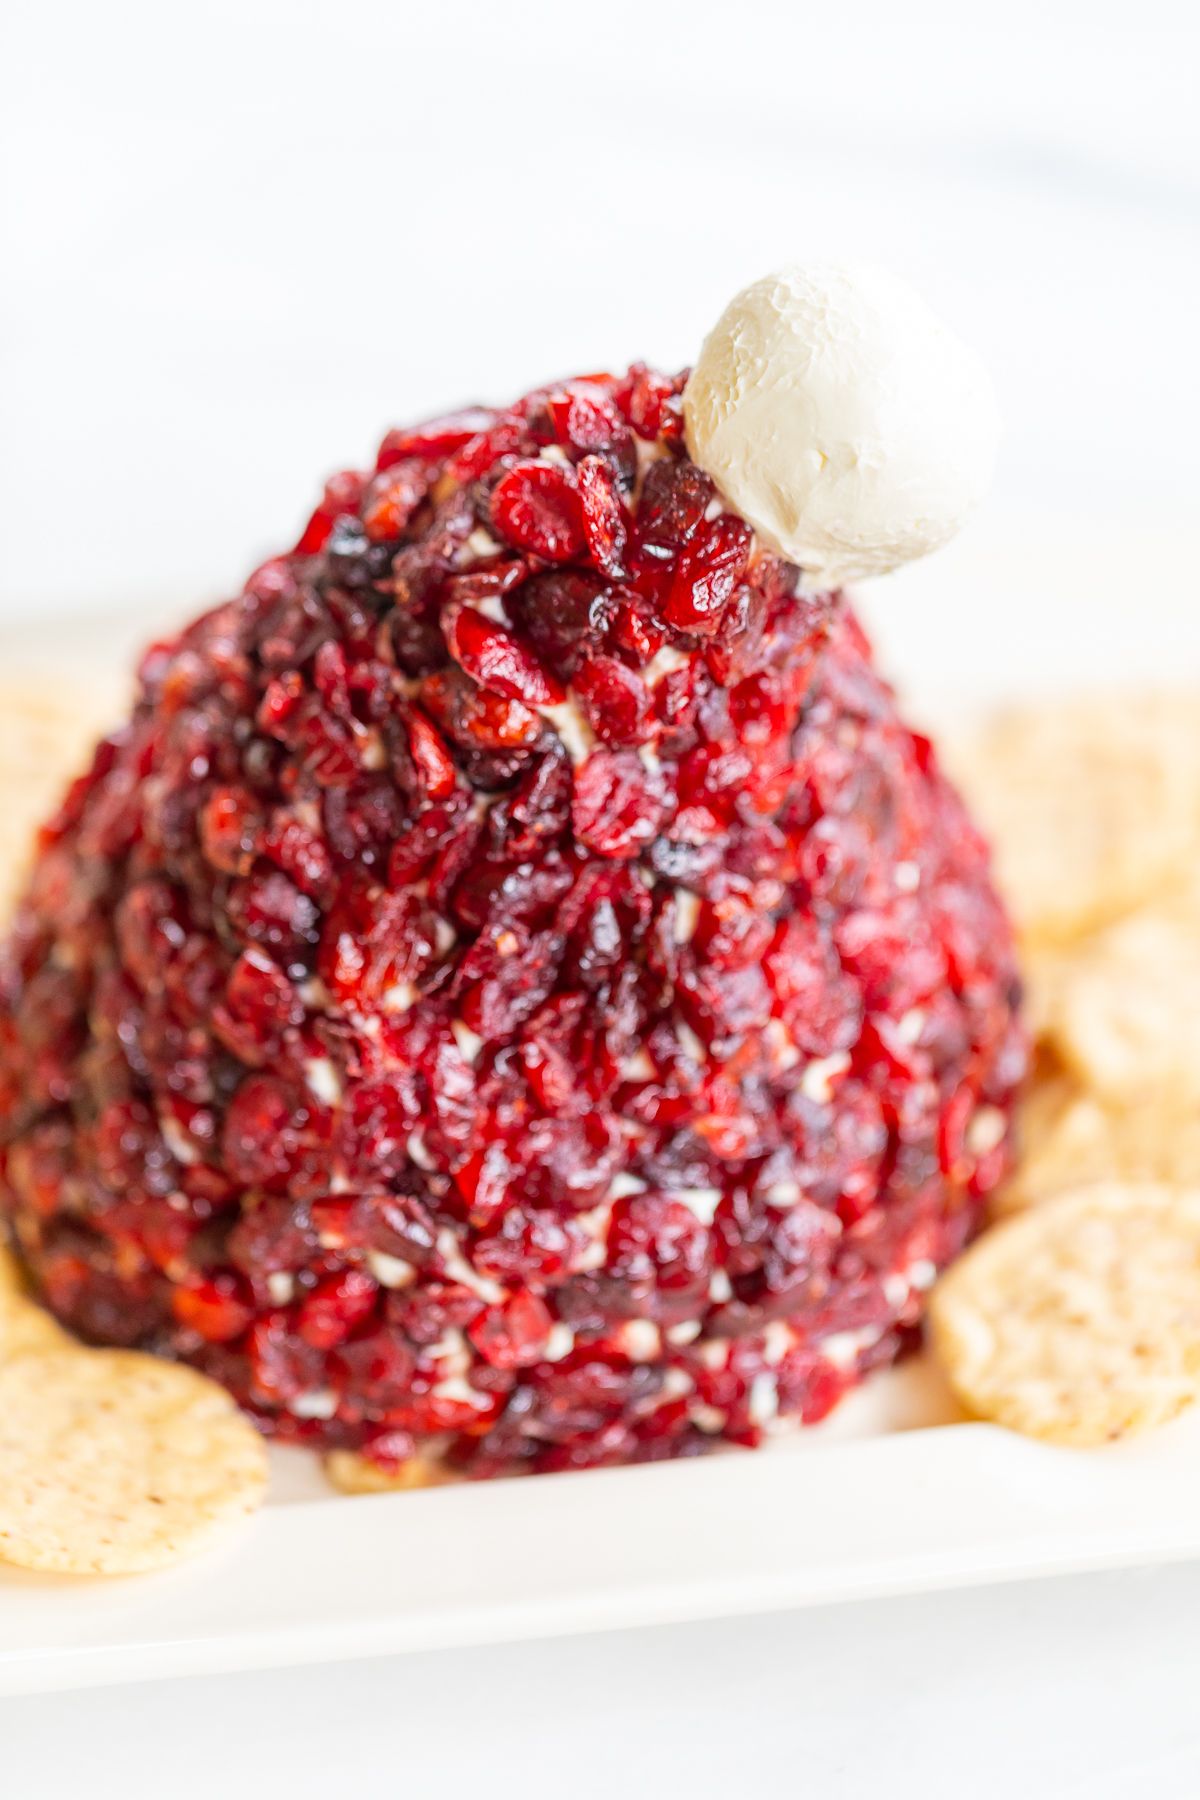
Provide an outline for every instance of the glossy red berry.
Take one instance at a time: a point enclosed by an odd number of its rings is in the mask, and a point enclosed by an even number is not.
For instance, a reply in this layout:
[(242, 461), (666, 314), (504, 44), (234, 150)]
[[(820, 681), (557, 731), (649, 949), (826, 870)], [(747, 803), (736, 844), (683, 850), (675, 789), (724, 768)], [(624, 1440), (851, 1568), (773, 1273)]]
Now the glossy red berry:
[(531, 707), (558, 704), (564, 696), (562, 687), (546, 670), (526, 644), (509, 630), (487, 618), (470, 606), (465, 606), (452, 618), (447, 631), (447, 643), (454, 658), (469, 676), (490, 692)]
[(597, 750), (589, 758), (577, 776), (572, 815), (575, 834), (583, 845), (602, 857), (623, 859), (635, 857), (656, 837), (664, 821), (667, 799), (665, 783), (657, 770), (643, 762), (634, 751)]
[(566, 561), (578, 555), (584, 547), (585, 535), (579, 492), (573, 475), (558, 466), (539, 462), (518, 464), (501, 478), (493, 491), (491, 506), (493, 522), (504, 538), (513, 545), (551, 561)]

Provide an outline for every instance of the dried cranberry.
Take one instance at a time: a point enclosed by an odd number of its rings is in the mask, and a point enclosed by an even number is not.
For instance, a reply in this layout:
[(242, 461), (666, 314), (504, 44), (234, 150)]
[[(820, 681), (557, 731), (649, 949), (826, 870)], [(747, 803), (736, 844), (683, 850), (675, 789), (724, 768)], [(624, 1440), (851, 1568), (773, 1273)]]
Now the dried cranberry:
[(286, 1407), (306, 1393), (319, 1388), (325, 1372), (322, 1352), (298, 1337), (294, 1321), (282, 1309), (263, 1313), (251, 1328), (249, 1347), (252, 1386), (250, 1396), (253, 1400)]
[(770, 915), (755, 905), (751, 894), (732, 892), (698, 907), (694, 939), (697, 953), (717, 967), (733, 968), (760, 963), (775, 934), (775, 924)]
[(574, 675), (573, 686), (594, 731), (606, 743), (617, 745), (637, 744), (650, 736), (651, 696), (640, 675), (612, 656), (595, 655), (586, 659)]
[(659, 773), (647, 767), (634, 752), (599, 750), (591, 756), (577, 775), (573, 814), (574, 831), (582, 843), (601, 856), (619, 858), (634, 857), (660, 832), (667, 804), (665, 785)]
[(661, 1193), (650, 1192), (625, 1198), (614, 1207), (608, 1231), (608, 1270), (635, 1288), (693, 1292), (707, 1284), (709, 1263), (709, 1232), (686, 1205)]
[(314, 1256), (317, 1246), (317, 1237), (307, 1212), (284, 1196), (256, 1196), (254, 1204), (245, 1207), (229, 1235), (226, 1248), (231, 1261), (258, 1284), (264, 1284), (270, 1275), (298, 1271)]
[(620, 579), (624, 572), (623, 553), (629, 531), (615, 473), (606, 459), (596, 456), (584, 457), (577, 470), (577, 480), (584, 535), (588, 553), (598, 569), (611, 579)]
[(327, 844), (312, 827), (304, 825), (293, 814), (281, 809), (273, 817), (263, 835), (261, 846), (263, 854), (282, 869), (296, 887), (312, 899), (320, 901), (328, 894), (333, 882), (333, 865)]
[(655, 462), (647, 472), (641, 503), (638, 510), (638, 535), (640, 543), (676, 552), (690, 539), (716, 497), (716, 490), (710, 478), (692, 462), (668, 459)]
[(384, 471), (408, 458), (435, 461), (459, 449), (494, 423), (496, 415), (485, 408), (469, 408), (411, 428), (391, 430), (385, 437), (377, 458), (376, 469)]
[(492, 807), (488, 821), (490, 838), (506, 863), (520, 862), (540, 853), (565, 832), (569, 824), (572, 789), (570, 765), (560, 750), (537, 758), (509, 796)]
[(519, 701), (490, 693), (476, 686), (456, 671), (454, 676), (434, 676), (424, 684), (423, 703), (453, 742), (463, 748), (496, 751), (524, 747), (535, 743), (544, 729), (537, 714)]
[(552, 463), (519, 463), (501, 478), (492, 493), (492, 519), (502, 536), (517, 547), (553, 561), (567, 561), (578, 555), (584, 547), (585, 535), (579, 492), (572, 476)]
[(428, 492), (430, 484), (429, 466), (424, 459), (415, 456), (388, 463), (368, 486), (363, 502), (363, 523), (367, 538), (374, 543), (398, 538), (405, 529)]
[(304, 1004), (294, 984), (279, 966), (261, 950), (251, 949), (240, 956), (232, 969), (226, 986), (225, 1005), (230, 1015), (253, 1030), (262, 1041), (266, 1042), (282, 1029), (302, 1023), (305, 1012)]
[(481, 1273), (508, 1285), (516, 1285), (522, 1281), (551, 1283), (563, 1277), (573, 1255), (578, 1253), (585, 1241), (581, 1231), (549, 1209), (526, 1210), (513, 1204), (502, 1213), (490, 1230), (480, 1236), (474, 1248), (473, 1261)]
[(567, 569), (545, 571), (533, 577), (514, 593), (508, 603), (510, 613), (544, 662), (564, 679), (569, 679), (586, 648), (600, 638), (607, 615), (607, 596), (602, 582), (592, 574)]
[[(403, 1405), (409, 1394), (416, 1360), (412, 1350), (393, 1330), (378, 1328), (339, 1342), (331, 1358), (331, 1366), (339, 1386), (355, 1411), (377, 1411)], [(412, 1451), (410, 1438), (406, 1448)]]
[(531, 707), (556, 704), (563, 699), (563, 690), (542, 666), (534, 654), (511, 632), (467, 605), (456, 613), (447, 629), (447, 642), (453, 656), (466, 673), (483, 687), (510, 700), (520, 701)]
[(553, 1324), (553, 1317), (543, 1301), (530, 1293), (518, 1293), (501, 1306), (490, 1308), (476, 1319), (468, 1329), (468, 1337), (487, 1362), (500, 1369), (515, 1369), (540, 1361)]
[(296, 1331), (304, 1342), (319, 1350), (328, 1350), (340, 1344), (361, 1328), (374, 1312), (379, 1294), (377, 1283), (364, 1272), (351, 1269), (325, 1279), (305, 1297), (298, 1310)]
[(682, 388), (683, 377), (672, 379), (650, 369), (645, 364), (634, 364), (629, 371), (628, 384), (620, 394), (634, 430), (643, 438), (654, 439), (661, 436), (669, 440), (677, 440), (682, 434), (682, 420), (678, 406), (678, 396)]
[(176, 1287), (172, 1297), (173, 1311), (178, 1322), (209, 1342), (226, 1342), (242, 1335), (253, 1321), (254, 1310), (251, 1296), (234, 1274), (217, 1274), (191, 1285)]
[(199, 824), (201, 844), (205, 854), (214, 867), (226, 873), (246, 875), (252, 866), (260, 837), (262, 821), (252, 797), (243, 790), (220, 787), (210, 795), (201, 812)]
[(743, 521), (725, 513), (701, 531), (689, 542), (679, 556), (665, 605), (665, 618), (676, 627), (703, 635), (714, 633), (720, 625), (721, 615), (745, 571), (753, 538), (749, 528)]
[(861, 992), (841, 968), (835, 950), (813, 920), (796, 915), (779, 926), (766, 961), (767, 974), (779, 1002), (782, 1017), (796, 1043), (807, 1053), (819, 1056), (847, 1050), (856, 1042), (861, 1027), (863, 1010)]
[(464, 487), (488, 473), (500, 460), (528, 447), (528, 431), (521, 420), (501, 417), (488, 427), (472, 436), (443, 466), (442, 481)]
[(264, 866), (243, 880), (232, 883), (225, 903), (233, 930), (247, 943), (259, 945), (269, 951), (303, 954), (306, 948), (315, 943), (319, 912), (311, 898), (297, 887), (279, 870)]
[(318, 968), (329, 989), (345, 1004), (362, 1007), (386, 1003), (390, 991), (418, 980), (436, 953), (436, 928), (428, 905), (416, 892), (372, 888), (347, 895), (328, 915), (318, 958)]
[(415, 1346), (429, 1348), (436, 1345), (451, 1332), (464, 1330), (482, 1312), (482, 1303), (475, 1293), (463, 1285), (432, 1279), (415, 1290), (389, 1297), (386, 1310), (389, 1321)]
[(330, 478), (326, 485), (322, 500), (311, 516), (295, 548), (295, 554), (301, 556), (313, 555), (324, 547), (337, 519), (356, 510), (362, 493), (363, 477), (354, 471), (345, 471)]
[(454, 790), (456, 783), (455, 765), (439, 732), (423, 714), (414, 709), (407, 716), (410, 750), (426, 794), (430, 800), (438, 801), (445, 800)]
[(574, 382), (565, 390), (559, 390), (547, 396), (547, 411), (557, 440), (582, 453), (604, 451), (615, 467), (623, 484), (631, 485), (637, 470), (637, 455), (633, 436), (616, 405), (598, 384)]
[(435, 1225), (426, 1207), (414, 1195), (385, 1192), (329, 1195), (312, 1201), (310, 1210), (313, 1230), (318, 1234), (322, 1245), (336, 1249), (372, 1249), (422, 1268), (434, 1258)]

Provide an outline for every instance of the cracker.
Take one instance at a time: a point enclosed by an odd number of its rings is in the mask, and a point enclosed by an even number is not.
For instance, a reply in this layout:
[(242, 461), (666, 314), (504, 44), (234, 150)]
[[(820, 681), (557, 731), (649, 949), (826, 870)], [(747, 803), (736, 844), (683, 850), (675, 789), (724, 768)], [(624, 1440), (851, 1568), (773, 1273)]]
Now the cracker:
[(1164, 1180), (1183, 1186), (1200, 1186), (1200, 1107), (1193, 1097), (1169, 1089), (1139, 1100), (1127, 1108), (1114, 1109), (1107, 1116), (1113, 1167), (1123, 1178)]
[(400, 1492), (453, 1483), (457, 1478), (442, 1465), (428, 1458), (417, 1456), (408, 1459), (393, 1472), (389, 1472), (365, 1456), (351, 1451), (333, 1451), (324, 1458), (324, 1467), (329, 1480), (340, 1492), (348, 1494), (371, 1494)]
[(1200, 1186), (1200, 1103), (1186, 1092), (1170, 1087), (1132, 1098), (1127, 1105), (1107, 1104), (1086, 1090), (1071, 1073), (1062, 1069), (1038, 1075), (1018, 1114), (1018, 1159), (1013, 1172), (991, 1202), (994, 1217), (1036, 1205), (1072, 1187), (1108, 1179)]
[(1067, 1189), (1118, 1173), (1113, 1158), (1112, 1133), (1109, 1117), (1100, 1103), (1085, 1092), (1067, 1071), (1056, 1069), (1037, 1075), (1017, 1115), (1017, 1160), (1013, 1172), (991, 1202), (996, 1216), (1024, 1209)]
[(949, 761), (995, 847), (998, 878), (1027, 943), (1065, 943), (1136, 908), (1169, 884), (1183, 879), (1200, 840), (1200, 706), (1193, 697), (1111, 697), (1006, 713)]
[(133, 1352), (73, 1348), (20, 1357), (0, 1368), (0, 1558), (30, 1569), (81, 1574), (122, 1574), (158, 1568), (199, 1551), (225, 1526), (257, 1509), (267, 1489), (267, 1465), (263, 1442), (223, 1389), (192, 1369)]
[(1085, 1086), (1116, 1106), (1137, 1097), (1169, 1090), (1192, 1095), (1200, 1105), (1200, 916), (1166, 909), (1134, 916), (1108, 929), (1084, 946), (1063, 975), (1052, 1032), (1058, 1049)]
[(0, 1369), (14, 1357), (33, 1350), (65, 1348), (72, 1342), (47, 1311), (28, 1294), (19, 1265), (9, 1251), (0, 1243)]
[(1114, 1183), (1073, 1190), (996, 1227), (955, 1264), (933, 1290), (929, 1316), (934, 1349), (953, 1388), (968, 1411), (1026, 1434), (1061, 1444), (1092, 1447), (1169, 1420), (1200, 1396), (1200, 1189)]

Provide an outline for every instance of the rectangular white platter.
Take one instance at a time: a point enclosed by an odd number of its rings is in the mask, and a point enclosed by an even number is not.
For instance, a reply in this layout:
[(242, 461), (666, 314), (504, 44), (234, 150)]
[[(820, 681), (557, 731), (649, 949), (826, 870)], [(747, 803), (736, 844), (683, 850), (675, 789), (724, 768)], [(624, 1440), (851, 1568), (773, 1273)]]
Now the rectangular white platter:
[(331, 1494), (306, 1454), (276, 1451), (273, 1499), (255, 1521), (215, 1553), (166, 1572), (114, 1582), (0, 1573), (0, 1695), (444, 1648), (775, 1610), (929, 1589), (1200, 1556), (1200, 1418), (1187, 1418), (1147, 1439), (1089, 1453), (1050, 1448), (987, 1425), (957, 1421), (934, 1371), (917, 1362), (875, 1380), (824, 1427), (775, 1441), (761, 1453), (730, 1452), (695, 1461), (461, 1486), (355, 1499)]
[[(1200, 1413), (1150, 1437), (1089, 1454), (1051, 1448), (959, 1417), (934, 1371), (919, 1362), (874, 1379), (820, 1428), (775, 1441), (760, 1454), (730, 1453), (682, 1463), (348, 1499), (329, 1492), (312, 1457), (276, 1451), (272, 1499), (258, 1518), (219, 1552), (162, 1574), (106, 1583), (0, 1572), (0, 1694), (321, 1661), (760, 1612), (909, 1591), (1200, 1557)], [(884, 661), (925, 717), (960, 715), (1000, 699), (1070, 687), (1200, 680), (1194, 597), (1178, 585), (1192, 552), (1179, 533), (1039, 532), (1026, 520), (1022, 529), (977, 533), (899, 579), (869, 612)], [(42, 623), (4, 631), (6, 662), (46, 666), (47, 649), (85, 665), (116, 660), (159, 626), (126, 616), (48, 632)], [(1137, 591), (1141, 629), (1131, 637), (1125, 615), (1130, 591)]]

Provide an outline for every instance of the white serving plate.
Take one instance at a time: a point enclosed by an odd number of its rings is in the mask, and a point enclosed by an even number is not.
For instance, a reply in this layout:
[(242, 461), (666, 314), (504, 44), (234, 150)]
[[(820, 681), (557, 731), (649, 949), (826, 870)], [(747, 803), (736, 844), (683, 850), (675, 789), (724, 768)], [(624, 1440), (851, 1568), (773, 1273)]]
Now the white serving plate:
[[(1200, 1556), (1200, 1412), (1148, 1437), (1093, 1453), (1054, 1449), (960, 1417), (934, 1370), (919, 1361), (875, 1378), (820, 1427), (775, 1441), (758, 1455), (733, 1452), (685, 1463), (506, 1481), (352, 1500), (329, 1492), (312, 1456), (275, 1451), (272, 1499), (259, 1517), (219, 1552), (168, 1572), (114, 1582), (0, 1573), (0, 1694), (312, 1662), (758, 1612), (897, 1593)], [(1042, 530), (1033, 519), (1015, 529), (979, 528), (927, 565), (890, 581), (868, 611), (886, 665), (925, 716), (945, 716), (1019, 694), (1109, 683), (1200, 682), (1194, 596), (1179, 586), (1192, 549), (1180, 531)], [(45, 623), (7, 629), (1, 647), (6, 665), (110, 661), (161, 627), (128, 617), (47, 630)], [(1137, 592), (1138, 631), (1128, 630), (1129, 594)]]
[(911, 1591), (1180, 1559), (1200, 1554), (1200, 1417), (1189, 1418), (1144, 1440), (1088, 1453), (1050, 1448), (984, 1424), (957, 1422), (935, 1372), (918, 1362), (874, 1380), (824, 1426), (776, 1441), (760, 1453), (728, 1452), (697, 1461), (512, 1480), (353, 1499), (328, 1493), (313, 1458), (296, 1451), (274, 1452), (276, 1487), (264, 1513), (216, 1553), (163, 1573), (115, 1581), (0, 1573), (0, 1695), (352, 1658), (769, 1611)]

